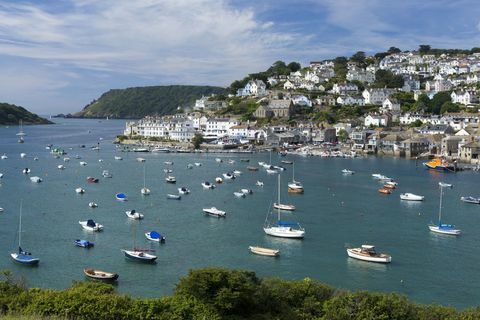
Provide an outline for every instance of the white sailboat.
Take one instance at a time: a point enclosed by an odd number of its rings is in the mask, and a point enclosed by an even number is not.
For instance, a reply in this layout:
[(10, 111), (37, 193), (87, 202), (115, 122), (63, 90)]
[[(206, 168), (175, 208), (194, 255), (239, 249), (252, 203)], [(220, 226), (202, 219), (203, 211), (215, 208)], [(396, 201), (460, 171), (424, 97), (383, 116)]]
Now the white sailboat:
[[(277, 221), (273, 224), (269, 224), (268, 221), (269, 215), (267, 215), (264, 228), (264, 232), (268, 235), (285, 238), (296, 238), (300, 239), (304, 238), (305, 231), (297, 222), (289, 221), (281, 221), (281, 210), (277, 207)], [(280, 174), (278, 177), (278, 203), (280, 203)]]
[(146, 187), (146, 164), (144, 165), (143, 176), (144, 174), (143, 188), (141, 188), (141, 194), (144, 195), (149, 195), (150, 193), (150, 189)]
[(461, 232), (461, 230), (455, 228), (455, 226), (451, 224), (446, 224), (442, 223), (441, 218), (442, 220), (442, 209), (443, 193), (443, 189), (452, 187), (452, 185), (441, 182), (439, 182), (440, 192), (439, 216), (438, 220), (438, 224), (430, 224), (429, 227), (430, 231), (437, 233), (451, 235), (459, 235)]
[(304, 192), (304, 188), (301, 182), (295, 180), (295, 166), (293, 162), (292, 167), (292, 180), (289, 184), (288, 182), (288, 192), (293, 193), (302, 193)]
[(11, 257), (17, 262), (24, 264), (31, 265), (35, 265), (39, 263), (39, 259), (32, 256), (31, 253), (26, 251), (22, 250), (21, 245), (21, 238), (22, 228), (21, 230), (22, 222), (22, 203), (21, 201), (20, 206), (19, 222), (18, 239), (18, 254), (17, 252), (11, 253)]
[(278, 181), (278, 201), (273, 203), (273, 206), (275, 209), (288, 211), (292, 211), (296, 210), (296, 207), (294, 205), (290, 204), (282, 204), (280, 200), (280, 195), (281, 191), (280, 186), (280, 176), (279, 174)]
[(15, 135), (19, 136), (18, 144), (19, 143), (24, 143), (24, 136), (26, 135), (23, 131), (23, 124), (22, 120), (20, 120), (19, 125), (19, 132)]

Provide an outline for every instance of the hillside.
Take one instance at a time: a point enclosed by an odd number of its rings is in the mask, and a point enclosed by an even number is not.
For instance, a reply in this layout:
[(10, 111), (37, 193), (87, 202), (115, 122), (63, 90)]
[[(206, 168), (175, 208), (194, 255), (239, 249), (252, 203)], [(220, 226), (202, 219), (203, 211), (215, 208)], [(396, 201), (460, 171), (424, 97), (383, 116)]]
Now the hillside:
[(0, 125), (18, 125), (20, 120), (22, 120), (24, 124), (51, 124), (52, 122), (26, 110), (25, 108), (18, 106), (6, 103), (0, 103)]
[(176, 85), (172, 86), (137, 87), (122, 89), (113, 89), (103, 94), (98, 100), (94, 100), (81, 111), (73, 115), (74, 117), (91, 118), (103, 118), (108, 116), (110, 118), (141, 118), (147, 115), (164, 115), (174, 113), (178, 106), (185, 107), (194, 105), (195, 101), (205, 95), (224, 93), (225, 89), (220, 87), (206, 86), (191, 86)]

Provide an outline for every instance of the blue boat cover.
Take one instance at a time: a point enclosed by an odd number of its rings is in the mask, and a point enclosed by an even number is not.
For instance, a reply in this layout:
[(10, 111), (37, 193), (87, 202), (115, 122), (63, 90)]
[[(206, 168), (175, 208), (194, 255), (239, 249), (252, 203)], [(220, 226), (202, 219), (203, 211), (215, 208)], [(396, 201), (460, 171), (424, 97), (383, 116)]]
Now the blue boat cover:
[(117, 196), (115, 197), (120, 198), (126, 198), (126, 195), (123, 193), (119, 193), (115, 195)]
[(453, 229), (455, 226), (451, 224), (441, 224), (443, 223), (439, 224), (439, 228), (444, 229)]
[(95, 227), (96, 226), (96, 222), (95, 224), (94, 220), (90, 219), (88, 220), (87, 221), (87, 226), (91, 227)]
[(278, 221), (278, 226), (298, 226), (298, 223), (294, 221), (280, 221), (282, 220)]
[(155, 231), (151, 231), (150, 233), (150, 237), (153, 239), (160, 239), (162, 237), (159, 233)]

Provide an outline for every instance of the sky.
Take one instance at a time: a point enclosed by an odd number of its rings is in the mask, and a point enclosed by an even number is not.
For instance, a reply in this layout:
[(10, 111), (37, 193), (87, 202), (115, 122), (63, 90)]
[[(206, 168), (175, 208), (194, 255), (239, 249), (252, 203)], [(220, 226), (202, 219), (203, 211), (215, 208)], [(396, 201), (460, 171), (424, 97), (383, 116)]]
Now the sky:
[(240, 79), (248, 74), (265, 70), (277, 60), (297, 61), (304, 65), (311, 61), (351, 55), (357, 51), (364, 51), (368, 54), (385, 51), (392, 46), (405, 50), (414, 50), (421, 44), (428, 44), (436, 48), (469, 48), (480, 45), (480, 3), (476, 0), (266, 0), (82, 0), (0, 1), (0, 101), (16, 104), (43, 115), (79, 111), (91, 101), (110, 89), (142, 86), (180, 84), (228, 86), (233, 80)]

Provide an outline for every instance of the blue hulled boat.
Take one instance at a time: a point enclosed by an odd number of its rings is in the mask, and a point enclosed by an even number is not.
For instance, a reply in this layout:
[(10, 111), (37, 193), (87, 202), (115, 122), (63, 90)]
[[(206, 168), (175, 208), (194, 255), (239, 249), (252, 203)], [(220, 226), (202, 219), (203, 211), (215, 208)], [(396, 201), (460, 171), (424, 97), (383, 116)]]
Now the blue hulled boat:
[(80, 239), (76, 239), (74, 242), (76, 246), (82, 247), (85, 248), (89, 248), (94, 246), (94, 243), (91, 242), (87, 240)]

